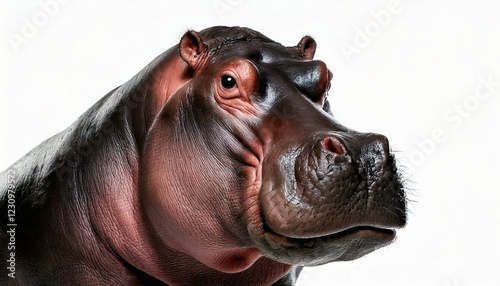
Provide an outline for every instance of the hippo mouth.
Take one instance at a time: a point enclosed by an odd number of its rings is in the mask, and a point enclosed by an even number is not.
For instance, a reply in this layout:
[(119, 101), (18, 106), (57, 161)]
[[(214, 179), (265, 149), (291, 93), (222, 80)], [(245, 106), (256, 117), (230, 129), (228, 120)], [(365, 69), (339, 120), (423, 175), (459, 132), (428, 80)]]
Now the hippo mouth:
[(365, 226), (363, 225), (350, 227), (346, 229), (326, 235), (316, 237), (304, 238), (297, 238), (284, 236), (277, 233), (270, 229), (267, 225), (263, 229), (269, 237), (273, 237), (274, 242), (280, 240), (282, 246), (299, 246), (305, 248), (315, 248), (324, 245), (332, 244), (344, 239), (355, 238), (353, 237), (361, 238), (363, 237), (376, 239), (382, 241), (392, 242), (396, 238), (396, 233), (395, 229), (375, 227), (373, 226)]
[(279, 234), (271, 229), (265, 221), (264, 217), (260, 216), (263, 220), (263, 232), (260, 238), (261, 246), (265, 244), (265, 248), (261, 250), (264, 255), (281, 262), (306, 266), (315, 266), (325, 264), (334, 261), (347, 261), (356, 259), (387, 245), (393, 242), (396, 237), (396, 230), (393, 228), (385, 228), (380, 226), (362, 225), (357, 225), (342, 229), (329, 234), (320, 236), (303, 238), (291, 237)]

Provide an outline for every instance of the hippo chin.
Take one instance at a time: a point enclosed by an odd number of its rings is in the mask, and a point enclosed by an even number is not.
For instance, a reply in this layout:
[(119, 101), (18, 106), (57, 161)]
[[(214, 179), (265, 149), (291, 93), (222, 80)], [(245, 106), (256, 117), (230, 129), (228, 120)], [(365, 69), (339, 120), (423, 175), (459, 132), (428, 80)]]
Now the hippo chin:
[[(372, 133), (360, 133), (342, 126), (333, 118), (327, 96), (332, 76), (324, 62), (313, 59), (317, 43), (310, 37), (304, 36), (295, 47), (286, 47), (251, 29), (219, 26), (198, 32), (187, 31), (178, 44), (158, 57), (129, 81), (110, 92), (65, 130), (39, 145), (0, 175), (1, 244), (5, 246), (11, 241), (11, 230), (15, 229), (15, 244), (13, 249), (2, 247), (0, 251), (3, 263), (0, 285), (57, 285), (293, 285), (302, 267), (358, 258), (392, 242), (396, 235), (395, 230), (406, 224), (406, 202), (404, 189), (386, 137)], [(14, 269), (8, 262), (13, 252), (15, 258)]]

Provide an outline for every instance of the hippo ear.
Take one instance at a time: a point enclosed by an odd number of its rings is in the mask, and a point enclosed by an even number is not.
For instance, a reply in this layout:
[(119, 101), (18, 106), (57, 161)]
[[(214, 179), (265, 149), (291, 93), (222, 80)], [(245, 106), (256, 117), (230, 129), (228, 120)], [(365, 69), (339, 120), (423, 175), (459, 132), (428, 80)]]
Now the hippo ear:
[(312, 37), (308, 36), (304, 36), (300, 41), (297, 46), (302, 55), (305, 60), (312, 60), (314, 56), (316, 48), (316, 42)]
[(205, 44), (202, 40), (198, 33), (192, 31), (188, 31), (182, 37), (179, 45), (180, 55), (183, 60), (193, 69), (197, 66), (200, 55), (204, 53), (207, 48)]

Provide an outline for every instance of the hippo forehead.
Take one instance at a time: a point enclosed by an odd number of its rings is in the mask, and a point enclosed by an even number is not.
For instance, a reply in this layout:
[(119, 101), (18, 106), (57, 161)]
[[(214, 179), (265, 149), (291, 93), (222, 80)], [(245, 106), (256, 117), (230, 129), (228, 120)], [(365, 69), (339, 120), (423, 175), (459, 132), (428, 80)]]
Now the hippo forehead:
[(303, 59), (300, 50), (295, 47), (286, 47), (258, 32), (248, 28), (240, 27), (227, 27), (220, 26), (208, 28), (199, 33), (208, 48), (208, 53), (210, 57), (210, 62), (213, 63), (225, 58), (236, 57), (246, 58), (260, 61), (266, 63), (277, 61), (287, 58), (301, 60)]

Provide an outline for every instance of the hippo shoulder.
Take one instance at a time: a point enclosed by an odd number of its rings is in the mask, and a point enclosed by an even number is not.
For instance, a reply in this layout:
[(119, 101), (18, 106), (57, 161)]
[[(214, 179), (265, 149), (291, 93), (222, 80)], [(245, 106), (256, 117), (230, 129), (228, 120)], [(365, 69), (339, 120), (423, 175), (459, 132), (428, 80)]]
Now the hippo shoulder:
[[(90, 114), (94, 114), (110, 108), (103, 108), (106, 104), (106, 99), (116, 90), (114, 90), (87, 111), (84, 115), (79, 117), (73, 124), (61, 132), (53, 136), (41, 143), (22, 157), (11, 166), (0, 174), (0, 211), (3, 221), (7, 221), (7, 211), (9, 203), (9, 193), (16, 206), (16, 221), (19, 223), (24, 220), (28, 220), (36, 211), (43, 207), (49, 195), (50, 191), (58, 188), (64, 178), (63, 175), (66, 171), (67, 166), (78, 161), (78, 152), (82, 150), (82, 147), (92, 135), (96, 132), (98, 127), (93, 125)], [(2, 229), (6, 226), (2, 224)]]

